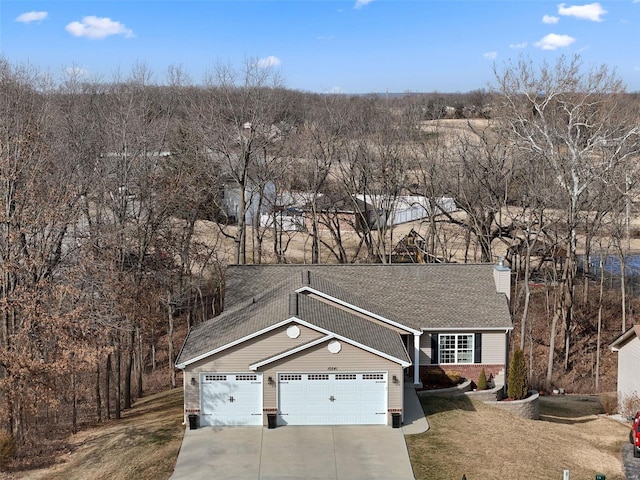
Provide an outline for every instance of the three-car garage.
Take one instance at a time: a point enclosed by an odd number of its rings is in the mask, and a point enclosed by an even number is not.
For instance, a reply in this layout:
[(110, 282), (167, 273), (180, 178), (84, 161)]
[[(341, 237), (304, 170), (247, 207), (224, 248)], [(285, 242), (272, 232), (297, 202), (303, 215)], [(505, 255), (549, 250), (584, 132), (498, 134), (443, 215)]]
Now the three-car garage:
[[(330, 373), (278, 373), (277, 381), (278, 425), (352, 425), (387, 424), (387, 372), (332, 372)], [(263, 376), (259, 373), (204, 373), (200, 374), (200, 422), (201, 426), (244, 425), (263, 425)], [(273, 378), (269, 376), (269, 382), (273, 382)]]

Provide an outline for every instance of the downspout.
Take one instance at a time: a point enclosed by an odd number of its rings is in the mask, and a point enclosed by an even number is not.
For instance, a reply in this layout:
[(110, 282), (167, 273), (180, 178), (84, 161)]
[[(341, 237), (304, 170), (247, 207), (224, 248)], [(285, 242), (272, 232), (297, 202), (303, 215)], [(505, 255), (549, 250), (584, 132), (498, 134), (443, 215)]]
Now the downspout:
[(414, 334), (414, 378), (413, 380), (414, 386), (421, 386), (420, 379), (420, 341), (421, 335)]
[(182, 425), (186, 425), (187, 424), (186, 403), (187, 390), (186, 385), (187, 387), (186, 380), (186, 372), (183, 368), (183, 397), (184, 395), (183, 402), (183, 421)]

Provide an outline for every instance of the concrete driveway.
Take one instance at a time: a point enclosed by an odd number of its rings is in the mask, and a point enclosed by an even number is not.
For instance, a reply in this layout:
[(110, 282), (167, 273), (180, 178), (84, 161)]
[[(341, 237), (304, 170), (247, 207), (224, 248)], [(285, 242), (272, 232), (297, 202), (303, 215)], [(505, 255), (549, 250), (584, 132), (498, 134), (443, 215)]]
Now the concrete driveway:
[(186, 429), (172, 480), (228, 479), (247, 480), (289, 479), (384, 480), (414, 480), (404, 436), (426, 432), (429, 427), (416, 392), (408, 380), (404, 387), (404, 427), (395, 429), (388, 426), (289, 426), (272, 429), (261, 427), (207, 427), (195, 430)]
[(207, 427), (196, 430), (186, 430), (172, 480), (225, 479), (351, 479), (373, 479), (414, 480), (402, 429), (393, 429), (387, 426), (288, 426), (274, 429), (258, 427)]

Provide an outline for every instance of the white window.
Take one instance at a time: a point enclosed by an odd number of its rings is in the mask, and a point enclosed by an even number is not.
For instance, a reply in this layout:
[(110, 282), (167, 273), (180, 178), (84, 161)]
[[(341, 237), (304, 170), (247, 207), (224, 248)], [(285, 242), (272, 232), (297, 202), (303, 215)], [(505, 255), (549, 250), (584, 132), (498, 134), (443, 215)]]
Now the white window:
[(438, 347), (439, 353), (439, 364), (468, 364), (474, 362), (473, 354), (474, 354), (474, 334), (440, 334)]

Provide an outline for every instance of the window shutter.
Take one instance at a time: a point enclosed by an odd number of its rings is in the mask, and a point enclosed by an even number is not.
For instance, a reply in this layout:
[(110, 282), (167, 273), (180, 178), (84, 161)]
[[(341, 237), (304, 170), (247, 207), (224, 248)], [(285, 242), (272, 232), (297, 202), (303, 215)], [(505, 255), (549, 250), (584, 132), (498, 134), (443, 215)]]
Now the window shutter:
[(431, 333), (431, 364), (437, 364), (439, 363), (438, 358), (439, 358), (438, 351), (438, 334), (436, 333)]
[(482, 363), (482, 334), (480, 333), (475, 333), (474, 338), (474, 363)]

